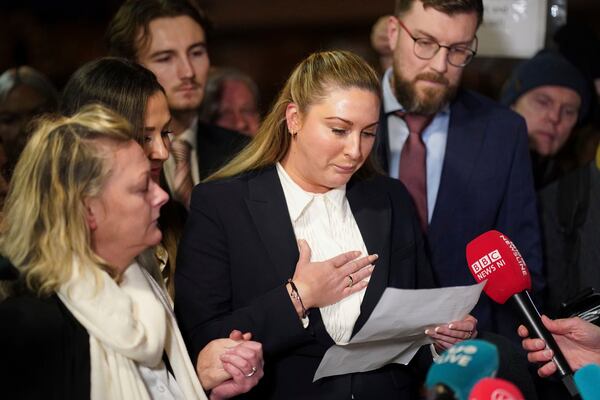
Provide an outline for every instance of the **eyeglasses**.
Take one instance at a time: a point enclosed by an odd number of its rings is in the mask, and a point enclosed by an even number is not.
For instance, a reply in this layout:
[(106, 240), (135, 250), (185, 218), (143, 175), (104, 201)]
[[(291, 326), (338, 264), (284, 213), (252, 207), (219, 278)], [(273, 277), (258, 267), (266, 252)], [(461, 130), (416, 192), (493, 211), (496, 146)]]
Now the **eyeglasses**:
[(456, 45), (448, 46), (439, 44), (437, 41), (429, 38), (416, 38), (400, 20), (398, 20), (399, 24), (406, 32), (414, 42), (413, 51), (416, 57), (425, 60), (431, 59), (439, 52), (440, 48), (446, 48), (448, 51), (447, 58), (447, 62), (453, 66), (462, 68), (470, 62), (477, 53), (478, 38), (475, 36), (474, 41), (474, 49), (468, 47), (463, 45)]

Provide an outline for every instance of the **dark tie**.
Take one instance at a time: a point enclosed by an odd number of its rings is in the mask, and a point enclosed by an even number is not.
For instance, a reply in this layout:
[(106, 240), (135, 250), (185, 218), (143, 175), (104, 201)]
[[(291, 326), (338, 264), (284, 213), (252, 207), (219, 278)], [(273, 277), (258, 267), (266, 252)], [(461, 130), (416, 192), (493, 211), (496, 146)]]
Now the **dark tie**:
[(410, 114), (398, 113), (405, 121), (408, 127), (409, 133), (408, 137), (402, 149), (401, 153), (399, 173), (399, 178), (407, 188), (415, 204), (423, 231), (426, 231), (428, 224), (427, 190), (426, 173), (426, 149), (421, 134), (424, 129), (431, 120), (431, 116), (426, 116), (414, 114)]

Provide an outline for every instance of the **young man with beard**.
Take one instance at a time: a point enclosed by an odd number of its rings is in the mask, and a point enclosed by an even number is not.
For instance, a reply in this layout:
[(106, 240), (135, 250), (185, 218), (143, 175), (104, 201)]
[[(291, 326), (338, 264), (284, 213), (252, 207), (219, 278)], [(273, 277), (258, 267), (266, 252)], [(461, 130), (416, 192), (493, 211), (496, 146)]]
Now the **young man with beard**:
[[(541, 249), (533, 183), (529, 157), (526, 126), (522, 118), (510, 110), (479, 95), (459, 88), (463, 69), (477, 52), (476, 31), (483, 18), (482, 0), (397, 0), (395, 13), (388, 21), (388, 34), (393, 54), (393, 66), (384, 74), (383, 85), (384, 104), (380, 121), (378, 156), (383, 166), (390, 175), (403, 180), (413, 198), (427, 239), (428, 249), (436, 278), (441, 286), (465, 285), (474, 283), (466, 261), (465, 250), (467, 243), (483, 232), (493, 229), (501, 231), (513, 240), (525, 259), (533, 278), (535, 291), (541, 290), (544, 284), (541, 272)], [(478, 318), (480, 329), (494, 331), (516, 339), (516, 322), (508, 308), (494, 304), (483, 295), (473, 313)]]
[(136, 61), (153, 72), (165, 90), (172, 118), (170, 128), (173, 132), (172, 155), (164, 164), (165, 175), (169, 188), (175, 199), (187, 205), (192, 186), (208, 176), (236, 154), (249, 141), (246, 137), (232, 131), (198, 122), (198, 110), (203, 100), (208, 70), (210, 65), (207, 43), (207, 35), (209, 31), (209, 22), (202, 10), (193, 1), (181, 0), (126, 0), (111, 21), (107, 30), (107, 40), (111, 54)]

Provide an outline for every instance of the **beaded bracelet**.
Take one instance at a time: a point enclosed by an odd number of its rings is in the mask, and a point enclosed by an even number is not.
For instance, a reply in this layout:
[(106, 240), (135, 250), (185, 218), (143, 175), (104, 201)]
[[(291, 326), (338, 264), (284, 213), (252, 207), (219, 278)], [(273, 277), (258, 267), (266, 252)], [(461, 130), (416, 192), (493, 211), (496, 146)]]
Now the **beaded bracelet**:
[(291, 288), (290, 296), (294, 299), (298, 301), (300, 303), (302, 310), (302, 318), (306, 318), (308, 314), (308, 312), (305, 307), (300, 296), (297, 288), (295, 284), (291, 278), (286, 281), (290, 284)]

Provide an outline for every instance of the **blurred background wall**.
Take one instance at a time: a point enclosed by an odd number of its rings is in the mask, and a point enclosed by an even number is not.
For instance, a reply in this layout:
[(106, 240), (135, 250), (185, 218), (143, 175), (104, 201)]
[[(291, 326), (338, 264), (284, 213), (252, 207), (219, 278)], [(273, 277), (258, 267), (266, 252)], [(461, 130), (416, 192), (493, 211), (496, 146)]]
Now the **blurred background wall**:
[[(378, 17), (392, 12), (394, 0), (200, 0), (215, 24), (215, 32), (209, 47), (212, 64), (237, 67), (249, 73), (257, 82), (263, 96), (262, 109), (266, 108), (294, 65), (309, 53), (319, 49), (340, 48), (356, 51), (376, 66), (378, 59), (369, 42), (371, 27)], [(28, 64), (48, 75), (60, 89), (75, 69), (83, 63), (106, 54), (103, 35), (107, 23), (121, 3), (121, 0), (3, 0), (0, 4), (0, 71), (17, 65)], [(479, 57), (466, 68), (463, 85), (496, 98), (502, 83), (518, 60)], [(600, 0), (567, 0), (568, 21), (586, 24), (600, 34)]]

